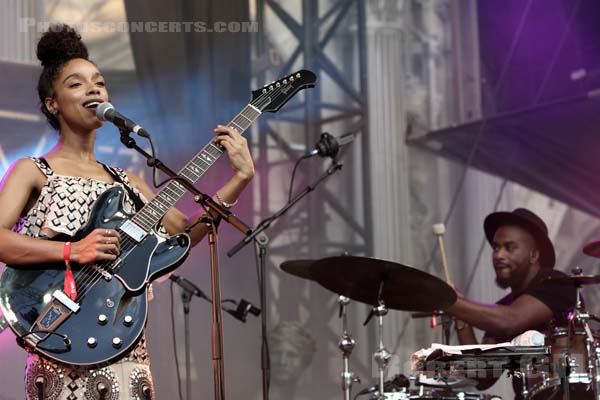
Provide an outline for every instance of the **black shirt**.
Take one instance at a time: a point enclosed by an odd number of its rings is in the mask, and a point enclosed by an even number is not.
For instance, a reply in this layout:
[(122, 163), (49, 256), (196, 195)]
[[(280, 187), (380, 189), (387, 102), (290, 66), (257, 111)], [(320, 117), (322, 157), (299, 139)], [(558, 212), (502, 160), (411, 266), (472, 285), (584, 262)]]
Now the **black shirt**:
[[(568, 312), (575, 308), (576, 298), (576, 290), (573, 285), (563, 284), (545, 280), (550, 277), (567, 276), (562, 272), (551, 269), (542, 268), (534, 278), (528, 287), (523, 291), (519, 293), (510, 293), (498, 301), (496, 304), (501, 305), (510, 305), (520, 296), (526, 294), (536, 298), (546, 305), (553, 312), (553, 320), (536, 327), (529, 327), (528, 330), (533, 329), (541, 332), (546, 333), (551, 324), (555, 326), (566, 326)], [(507, 340), (497, 340), (500, 342), (509, 341), (513, 338), (501, 338)]]
[[(547, 334), (552, 326), (556, 326), (563, 327), (567, 326), (567, 314), (575, 308), (576, 298), (576, 290), (574, 285), (566, 284), (561, 284), (545, 280), (550, 277), (567, 276), (562, 272), (546, 268), (542, 268), (525, 290), (515, 293), (511, 292), (496, 303), (499, 305), (510, 305), (520, 296), (526, 294), (534, 297), (549, 307), (553, 314), (553, 319), (546, 322), (542, 325), (537, 327), (533, 326), (527, 328), (526, 330), (536, 330), (541, 332)], [(513, 388), (515, 391), (515, 399), (521, 399), (521, 393), (522, 383), (521, 379), (513, 379)], [(492, 337), (499, 343), (509, 341), (513, 338), (509, 337), (499, 337), (486, 333), (485, 336)]]

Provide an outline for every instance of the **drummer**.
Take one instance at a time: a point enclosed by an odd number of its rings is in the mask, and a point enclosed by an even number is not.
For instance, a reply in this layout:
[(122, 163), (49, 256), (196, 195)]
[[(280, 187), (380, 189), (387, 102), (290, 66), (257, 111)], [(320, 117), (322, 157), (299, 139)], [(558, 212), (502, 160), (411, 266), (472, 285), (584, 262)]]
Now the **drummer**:
[[(503, 289), (510, 289), (510, 293), (494, 304), (482, 304), (466, 299), (459, 294), (457, 301), (446, 310), (455, 317), (455, 329), (461, 345), (478, 344), (472, 327), (486, 331), (481, 342), (487, 344), (506, 342), (528, 330), (547, 331), (552, 320), (558, 326), (565, 325), (567, 312), (574, 308), (576, 294), (574, 286), (545, 282), (545, 278), (566, 275), (553, 269), (555, 265), (555, 252), (546, 225), (535, 213), (523, 208), (518, 208), (511, 212), (496, 212), (487, 216), (484, 221), (485, 236), (492, 247), (492, 262), (495, 272), (497, 285)], [(517, 399), (521, 398), (520, 380), (512, 380)], [(483, 390), (494, 384), (497, 378), (480, 382), (479, 388)]]

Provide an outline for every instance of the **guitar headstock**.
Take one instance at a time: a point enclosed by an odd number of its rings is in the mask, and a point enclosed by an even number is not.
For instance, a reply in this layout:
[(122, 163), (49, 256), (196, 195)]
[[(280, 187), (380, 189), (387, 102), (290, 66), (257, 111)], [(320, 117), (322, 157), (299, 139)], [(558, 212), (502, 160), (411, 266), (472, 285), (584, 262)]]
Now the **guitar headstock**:
[(276, 112), (299, 91), (306, 88), (310, 88), (314, 87), (317, 79), (315, 74), (308, 70), (300, 70), (281, 79), (252, 92), (252, 99), (251, 104), (262, 112)]

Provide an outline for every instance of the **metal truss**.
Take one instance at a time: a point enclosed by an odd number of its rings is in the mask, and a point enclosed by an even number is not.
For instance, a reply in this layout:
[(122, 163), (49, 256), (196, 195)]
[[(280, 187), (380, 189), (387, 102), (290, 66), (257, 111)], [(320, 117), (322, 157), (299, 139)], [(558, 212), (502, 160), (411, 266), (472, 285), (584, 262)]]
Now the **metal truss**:
[[(260, 28), (255, 44), (255, 60), (273, 59), (275, 33), (268, 34), (270, 24), (282, 26), (293, 35), (295, 46), (286, 46), (287, 52), (281, 63), (254, 74), (257, 84), (282, 77), (298, 69), (309, 69), (317, 75), (317, 86), (301, 93), (273, 117), (263, 116), (254, 137), (253, 148), (257, 168), (258, 188), (254, 195), (256, 214), (264, 219), (286, 202), (289, 182), (281, 176), (288, 177), (295, 162), (307, 149), (311, 149), (325, 129), (335, 136), (348, 132), (354, 132), (356, 142), (341, 156), (345, 172), (336, 175), (289, 210), (283, 220), (269, 228), (268, 265), (275, 266), (291, 258), (315, 259), (347, 252), (353, 255), (373, 255), (369, 176), (366, 50), (366, 13), (364, 0), (302, 0), (300, 18), (295, 18), (284, 6), (298, 6), (297, 0), (282, 3), (272, 0), (256, 0), (256, 19)], [(317, 338), (321, 349), (326, 349), (339, 340), (336, 297), (333, 293), (269, 267), (266, 272), (268, 277), (267, 291), (269, 314), (279, 316), (279, 320), (299, 320)], [(298, 170), (295, 183), (295, 192), (314, 180), (329, 165), (329, 161), (306, 160)], [(327, 353), (327, 362), (313, 369), (313, 379), (336, 391), (338, 386), (322, 381), (327, 372), (339, 368), (339, 353)], [(369, 358), (357, 356), (352, 364), (358, 376), (371, 377)], [(337, 392), (320, 393), (324, 398)], [(353, 312), (357, 311), (357, 305), (351, 305)], [(329, 5), (319, 10), (324, 3)]]
[[(267, 177), (270, 169), (283, 163), (293, 164), (301, 154), (297, 148), (311, 149), (318, 140), (321, 133), (329, 126), (343, 127), (343, 132), (331, 131), (336, 136), (349, 131), (355, 134), (355, 146), (360, 146), (361, 152), (345, 158), (345, 163), (358, 162), (362, 167), (362, 177), (344, 180), (340, 188), (347, 201), (340, 201), (340, 193), (335, 193), (324, 185), (319, 187), (317, 195), (308, 196), (302, 204), (291, 210), (285, 224), (276, 225), (268, 233), (271, 241), (291, 230), (301, 237), (292, 245), (305, 256), (313, 258), (347, 251), (355, 255), (372, 255), (370, 206), (368, 178), (369, 174), (369, 154), (366, 137), (367, 121), (367, 99), (365, 1), (359, 0), (332, 0), (325, 9), (318, 9), (324, 2), (317, 0), (301, 0), (301, 19), (295, 18), (276, 0), (256, 0), (256, 17), (261, 30), (255, 41), (256, 59), (270, 57), (269, 38), (264, 27), (270, 24), (274, 16), (293, 36), (296, 42), (290, 58), (269, 70), (269, 78), (276, 79), (296, 70), (295, 66), (314, 71), (318, 78), (318, 86), (303, 93), (301, 102), (288, 105), (278, 112), (277, 118), (262, 118), (259, 127), (260, 134), (254, 146), (260, 182), (258, 214), (263, 217), (269, 216), (271, 199), (279, 203), (283, 200), (272, 196), (287, 189), (274, 186)], [(309, 182), (322, 173), (323, 164), (304, 162), (296, 182)], [(334, 50), (340, 37), (347, 47), (349, 42), (353, 48), (342, 63), (333, 59), (328, 50)], [(334, 219), (337, 224), (336, 231), (344, 233), (353, 240), (343, 240), (331, 238), (325, 225)], [(328, 89), (340, 94), (337, 101), (326, 100), (323, 91), (324, 82), (328, 83)], [(268, 249), (272, 257), (288, 254), (287, 247), (274, 245)], [(267, 80), (265, 69), (254, 76), (259, 83)], [(274, 147), (282, 153), (272, 157)], [(301, 132), (291, 138), (288, 132)], [(296, 147), (289, 143), (300, 144), (304, 144)]]

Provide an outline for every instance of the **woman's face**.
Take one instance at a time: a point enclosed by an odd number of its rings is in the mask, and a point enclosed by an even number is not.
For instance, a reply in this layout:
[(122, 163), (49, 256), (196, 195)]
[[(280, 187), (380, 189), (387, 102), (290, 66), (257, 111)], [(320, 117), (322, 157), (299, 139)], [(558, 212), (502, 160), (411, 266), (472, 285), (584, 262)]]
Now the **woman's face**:
[(54, 98), (47, 98), (45, 102), (47, 109), (51, 112), (55, 112), (60, 124), (61, 130), (67, 126), (74, 131), (91, 131), (100, 127), (103, 123), (96, 117), (95, 109), (98, 104), (109, 100), (104, 78), (96, 66), (89, 61), (82, 59), (74, 59), (67, 62), (63, 67), (59, 75), (55, 80), (53, 85), (55, 93)]

